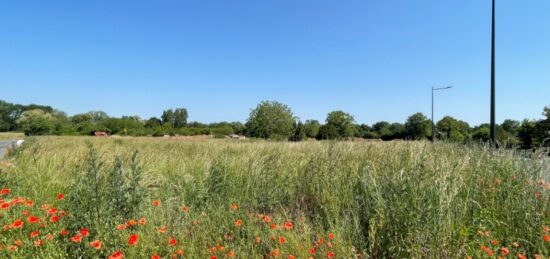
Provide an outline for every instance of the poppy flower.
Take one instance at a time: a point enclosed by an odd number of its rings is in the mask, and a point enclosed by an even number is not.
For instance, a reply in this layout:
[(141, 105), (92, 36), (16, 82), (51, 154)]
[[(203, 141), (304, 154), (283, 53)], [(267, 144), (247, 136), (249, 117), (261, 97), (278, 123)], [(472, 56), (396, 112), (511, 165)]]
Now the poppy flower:
[(181, 256), (184, 255), (184, 250), (182, 249), (177, 249), (176, 252), (176, 254)]
[(141, 225), (145, 225), (147, 222), (148, 221), (144, 218), (142, 218), (139, 220), (139, 224)]
[(169, 241), (169, 245), (171, 246), (175, 246), (177, 244), (177, 240), (174, 238), (170, 238)]
[(60, 212), (59, 210), (59, 215), (62, 216), (66, 216), (66, 211), (62, 210)]
[(279, 242), (281, 245), (286, 243), (286, 241), (287, 241), (285, 237), (279, 237)]
[(271, 222), (270, 221), (270, 217), (266, 215), (266, 216), (263, 217), (263, 221), (267, 223)]
[(272, 229), (276, 229), (277, 226), (276, 225), (272, 223), (271, 225), (270, 223), (270, 228)]
[(79, 231), (80, 233), (83, 237), (87, 237), (89, 234), (89, 230), (87, 228), (83, 228)]
[(329, 239), (333, 240), (335, 237), (333, 233), (329, 233), (328, 235)]
[(54, 223), (59, 221), (60, 217), (56, 215), (55, 215), (51, 217), (50, 218), (50, 222)]
[(544, 234), (543, 236), (543, 240), (546, 242), (550, 242), (550, 236), (548, 234)]
[(32, 216), (27, 217), (27, 221), (32, 224), (33, 223), (35, 223), (39, 221), (40, 219), (40, 218), (30, 215)]
[(50, 208), (47, 213), (48, 215), (52, 215), (56, 213), (57, 211), (57, 209), (55, 208)]
[(295, 256), (294, 256), (290, 254), (288, 255), (288, 259), (295, 259)]
[(122, 259), (124, 258), (124, 254), (120, 251), (117, 251), (113, 253), (109, 256), (109, 259)]
[(15, 251), (19, 248), (18, 247), (14, 245), (10, 245), (7, 247), (9, 251)]
[(236, 203), (232, 203), (231, 205), (231, 209), (232, 211), (236, 211), (238, 209), (238, 205)]
[(132, 219), (127, 222), (127, 226), (135, 226), (137, 223), (137, 221)]
[(35, 243), (32, 243), (36, 246), (42, 246), (44, 243), (44, 241), (40, 239), (33, 242)]
[(162, 226), (164, 227), (160, 227), (158, 231), (160, 232), (158, 233), (166, 233), (166, 227)]
[(123, 230), (127, 227), (126, 226), (125, 224), (121, 224), (116, 227), (118, 231), (119, 230), (122, 231)]
[(160, 205), (160, 201), (156, 200), (153, 201), (153, 206), (158, 207)]
[(272, 254), (274, 257), (278, 257), (279, 255), (279, 250), (278, 249), (274, 249), (272, 252)]
[(209, 258), (211, 259), (216, 259), (218, 258), (214, 255)]
[(501, 249), (501, 253), (504, 257), (505, 256), (509, 254), (509, 249), (505, 248), (507, 247), (502, 247)]
[(47, 240), (51, 240), (55, 237), (51, 234), (48, 234), (46, 237)]
[(31, 200), (28, 200), (25, 202), (26, 206), (31, 206), (31, 208), (34, 204), (35, 203)]
[(215, 247), (220, 251), (221, 251), (225, 248), (221, 245), (219, 244)]
[(138, 242), (139, 236), (136, 234), (131, 234), (128, 240), (128, 244), (131, 246), (133, 246), (137, 244)]
[(57, 195), (57, 200), (62, 200), (65, 196), (65, 194), (61, 193)]
[(6, 195), (10, 193), (11, 191), (11, 190), (7, 188), (4, 188), (0, 190), (0, 195)]
[(244, 222), (240, 219), (239, 219), (235, 221), (235, 226), (237, 227), (241, 227), (243, 223)]
[(67, 230), (61, 230), (60, 233), (61, 236), (67, 236), (69, 233), (69, 231)]
[(158, 255), (153, 255), (152, 254), (151, 259), (160, 259), (160, 256)]
[[(31, 213), (27, 210), (24, 210), (22, 213), (22, 215), (27, 216)], [(1, 199), (0, 201), (1, 203)]]
[(315, 253), (315, 249), (314, 248), (310, 248), (309, 250), (309, 254), (312, 255), (316, 254)]
[(335, 253), (331, 251), (327, 253), (327, 258), (333, 258), (335, 255)]
[(490, 256), (493, 256), (494, 254), (493, 250), (489, 248), (484, 245), (483, 246), (482, 244), (481, 249)]
[(182, 206), (181, 208), (183, 212), (187, 213), (189, 210), (190, 209), (186, 206)]
[(518, 259), (526, 259), (528, 258), (524, 255), (520, 253), (520, 254), (517, 255)]
[(24, 224), (24, 222), (20, 219), (18, 219), (14, 221), (11, 225), (12, 228), (21, 228)]
[(293, 227), (293, 223), (289, 221), (285, 221), (284, 224), (284, 228), (288, 230), (292, 229)]
[(543, 230), (543, 231), (548, 232), (550, 232), (550, 227), (546, 226), (542, 226)]
[(6, 202), (2, 203), (1, 203), (0, 207), (4, 210), (7, 210), (11, 205), (10, 203)]
[(100, 249), (102, 245), (102, 244), (100, 240), (95, 240), (91, 242), (90, 241), (89, 245), (94, 248), (96, 249)]
[(19, 247), (20, 246), (24, 245), (22, 244), (24, 243), (20, 240), (15, 240), (14, 244)]
[(256, 237), (255, 240), (256, 244), (262, 243), (261, 242), (261, 237)]
[(227, 254), (227, 257), (231, 257), (230, 258), (235, 256), (235, 254), (234, 250), (229, 250)]
[(70, 238), (70, 241), (74, 243), (80, 243), (82, 239), (82, 236), (80, 234), (76, 234), (76, 235)]
[(499, 241), (494, 239), (492, 241), (491, 239), (491, 244), (495, 246), (499, 245)]
[(32, 232), (31, 232), (29, 236), (31, 237), (29, 238), (33, 238), (39, 235), (39, 232), (38, 231), (34, 231)]

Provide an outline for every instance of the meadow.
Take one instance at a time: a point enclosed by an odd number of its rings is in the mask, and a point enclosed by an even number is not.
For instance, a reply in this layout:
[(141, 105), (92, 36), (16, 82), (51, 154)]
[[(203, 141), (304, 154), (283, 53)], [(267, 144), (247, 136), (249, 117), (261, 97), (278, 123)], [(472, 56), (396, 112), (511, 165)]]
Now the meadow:
[(0, 222), (3, 227), (0, 237), (0, 257), (6, 258), (309, 258), (484, 258), (501, 256), (505, 258), (547, 258), (550, 254), (550, 168), (545, 154), (503, 150), (494, 151), (486, 146), (417, 141), (369, 142), (350, 142), (308, 141), (298, 143), (219, 139), (189, 141), (148, 138), (30, 137), (22, 148), (14, 151), (0, 165)]

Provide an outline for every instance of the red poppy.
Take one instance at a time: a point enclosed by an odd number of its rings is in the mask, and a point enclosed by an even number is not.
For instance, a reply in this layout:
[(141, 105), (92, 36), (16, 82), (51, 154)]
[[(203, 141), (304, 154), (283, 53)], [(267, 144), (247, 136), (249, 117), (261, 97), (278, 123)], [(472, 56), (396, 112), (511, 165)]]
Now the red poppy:
[(131, 246), (133, 246), (137, 244), (138, 242), (139, 236), (136, 234), (131, 234), (128, 240), (128, 244)]
[(494, 252), (489, 248), (484, 245), (483, 246), (482, 244), (481, 249), (490, 256), (493, 256), (494, 254)]
[(0, 195), (6, 195), (10, 193), (10, 189), (6, 188), (4, 188), (0, 190)]
[(278, 257), (279, 255), (279, 250), (278, 249), (274, 249), (272, 252), (272, 254), (274, 257)]
[(524, 255), (520, 253), (520, 255), (519, 253), (517, 257), (519, 258), (517, 259), (526, 259), (528, 258)]
[(499, 241), (494, 239), (492, 241), (491, 239), (491, 244), (495, 246), (499, 245)]
[(137, 223), (137, 221), (133, 219), (129, 220), (128, 220), (127, 224), (126, 222), (127, 226), (135, 226)]
[(100, 249), (102, 245), (102, 244), (100, 240), (95, 240), (91, 242), (90, 241), (89, 245), (94, 248), (96, 249)]
[(231, 209), (232, 211), (236, 211), (238, 209), (238, 205), (236, 203), (232, 203), (231, 205)]
[(220, 251), (221, 251), (225, 248), (221, 245), (219, 244), (215, 247)]
[(266, 216), (263, 217), (263, 221), (267, 223), (270, 222), (270, 217), (266, 215)]
[(272, 223), (271, 225), (270, 223), (270, 228), (272, 229), (276, 229), (277, 226), (276, 225)]
[(76, 234), (76, 235), (70, 238), (70, 241), (74, 243), (80, 243), (82, 239), (82, 236), (80, 234)]
[(148, 222), (147, 221), (145, 218), (141, 218), (140, 220), (139, 218), (139, 224), (144, 225)]
[(169, 245), (171, 246), (175, 246), (177, 244), (177, 240), (174, 238), (170, 238), (169, 241)]
[(39, 235), (39, 232), (38, 231), (34, 231), (30, 233), (30, 238), (33, 238)]
[(87, 228), (83, 228), (79, 231), (80, 233), (83, 237), (87, 237), (89, 234), (89, 230)]
[(57, 200), (62, 200), (65, 196), (65, 194), (61, 193), (57, 195)]
[(50, 222), (54, 223), (58, 221), (59, 221), (60, 217), (56, 215), (55, 215), (50, 218)]
[(156, 200), (153, 201), (153, 206), (158, 207), (160, 205), (160, 201)]
[(333, 258), (335, 255), (335, 253), (331, 251), (327, 253), (327, 258)]
[(310, 248), (309, 250), (309, 254), (312, 255), (316, 254), (315, 253), (315, 249), (314, 248)]
[(509, 250), (505, 247), (502, 247), (501, 249), (501, 253), (504, 257), (505, 256), (509, 254)]
[(29, 216), (28, 218), (27, 216), (27, 221), (30, 223), (35, 223), (39, 221), (41, 219), (35, 216)]
[(231, 257), (230, 258), (235, 256), (235, 254), (234, 250), (229, 250), (227, 254), (227, 257)]
[(186, 206), (182, 206), (182, 208), (181, 208), (183, 212), (186, 212), (186, 214), (189, 210), (190, 209)]
[(333, 240), (335, 237), (333, 233), (329, 233), (328, 235), (329, 239)]
[(7, 247), (9, 251), (15, 251), (19, 248), (18, 247), (14, 245), (10, 245)]
[(52, 215), (56, 213), (57, 211), (57, 209), (56, 208), (52, 208), (50, 209), (49, 209), (47, 213), (48, 215)]
[(235, 221), (235, 226), (237, 227), (241, 227), (243, 223), (244, 222), (240, 219), (239, 219)]
[(113, 253), (109, 256), (109, 259), (122, 259), (124, 258), (124, 254), (120, 251), (117, 251)]
[(295, 256), (294, 256), (290, 254), (288, 255), (288, 259), (295, 259)]
[(279, 242), (281, 245), (286, 243), (286, 241), (287, 241), (285, 237), (279, 237)]
[(164, 227), (160, 227), (159, 229), (159, 233), (166, 233), (166, 227), (162, 226)]
[(44, 243), (44, 241), (40, 239), (35, 241), (34, 240), (34, 245), (37, 246), (42, 246)]
[(51, 234), (48, 234), (46, 237), (47, 240), (51, 240), (55, 237)]
[(550, 236), (548, 234), (544, 234), (543, 236), (543, 240), (546, 242), (550, 242)]
[(218, 258), (214, 255), (209, 258), (213, 259), (217, 259)]
[(158, 255), (153, 255), (152, 254), (151, 259), (160, 259), (160, 256)]
[(10, 203), (6, 202), (5, 202), (1, 204), (1, 208), (5, 210), (6, 210), (11, 206)]
[(255, 238), (256, 244), (262, 243), (261, 242), (261, 237), (257, 237)]
[(69, 231), (67, 230), (61, 230), (60, 233), (61, 236), (67, 236), (69, 233)]
[(293, 223), (289, 221), (285, 221), (284, 224), (284, 228), (288, 230), (292, 229), (293, 227)]
[(120, 224), (122, 225), (118, 225), (117, 228), (116, 226), (117, 230), (123, 230), (127, 227), (126, 226), (125, 224)]
[(20, 219), (18, 219), (14, 221), (11, 225), (12, 228), (21, 228), (24, 224), (24, 222)]

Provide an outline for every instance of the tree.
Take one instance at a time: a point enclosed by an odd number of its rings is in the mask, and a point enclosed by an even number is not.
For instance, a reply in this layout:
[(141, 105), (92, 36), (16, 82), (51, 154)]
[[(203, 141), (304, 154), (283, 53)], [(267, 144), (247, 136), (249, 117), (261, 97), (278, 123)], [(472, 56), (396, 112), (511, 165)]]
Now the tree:
[(329, 124), (325, 124), (320, 127), (317, 139), (327, 139), (332, 140), (337, 139), (339, 138), (339, 134), (338, 131), (333, 125)]
[(526, 119), (524, 120), (523, 120), (518, 131), (518, 137), (520, 141), (521, 148), (525, 149), (529, 149), (533, 147), (534, 141), (534, 137), (536, 125), (535, 121), (531, 121)]
[(246, 124), (246, 132), (248, 136), (267, 139), (270, 138), (282, 138), (287, 139), (293, 132), (295, 119), (289, 107), (281, 103), (274, 101), (262, 101), (256, 108), (252, 110)]
[(169, 110), (164, 110), (162, 116), (161, 115), (162, 123), (163, 124), (169, 124), (173, 126), (174, 116), (174, 111), (171, 109), (167, 109)]
[(342, 111), (334, 111), (327, 114), (326, 125), (331, 126), (335, 129), (337, 134), (336, 138), (341, 138), (343, 139), (353, 137), (355, 132), (354, 120), (353, 116), (349, 114)]
[(319, 132), (320, 127), (321, 127), (320, 123), (316, 120), (306, 120), (303, 127), (304, 127), (305, 133), (307, 138), (316, 138)]
[(506, 119), (501, 125), (501, 126), (505, 131), (514, 136), (516, 136), (520, 128), (520, 122), (515, 120)]
[(153, 128), (158, 127), (162, 125), (162, 121), (158, 118), (156, 117), (152, 117), (145, 122), (145, 127), (148, 128)]
[(543, 113), (542, 113), (544, 117), (545, 115), (546, 119), (550, 120), (550, 106), (545, 106), (543, 110)]
[(298, 142), (303, 140), (306, 139), (306, 134), (304, 126), (301, 121), (298, 121), (294, 126), (294, 131), (293, 135), (288, 139), (291, 141), (293, 141)]
[(48, 113), (40, 109), (36, 109), (30, 110), (24, 112), (18, 120), (16, 121), (20, 128), (24, 131), (26, 135), (40, 135), (51, 134), (54, 128), (54, 124), (55, 120), (51, 113)]
[(405, 124), (405, 129), (407, 137), (411, 139), (418, 140), (424, 139), (431, 135), (431, 124), (430, 120), (428, 120), (426, 116), (421, 113), (416, 113), (410, 116), (409, 116)]
[(177, 108), (174, 110), (170, 109), (163, 111), (163, 113), (161, 117), (163, 125), (164, 124), (170, 124), (175, 128), (181, 128), (187, 125), (188, 113), (186, 109), (184, 108)]
[(445, 116), (444, 118), (437, 122), (436, 127), (436, 137), (456, 142), (461, 142), (465, 141), (468, 136), (469, 131), (470, 127), (469, 127), (468, 123), (464, 122), (465, 121), (458, 120), (450, 116)]

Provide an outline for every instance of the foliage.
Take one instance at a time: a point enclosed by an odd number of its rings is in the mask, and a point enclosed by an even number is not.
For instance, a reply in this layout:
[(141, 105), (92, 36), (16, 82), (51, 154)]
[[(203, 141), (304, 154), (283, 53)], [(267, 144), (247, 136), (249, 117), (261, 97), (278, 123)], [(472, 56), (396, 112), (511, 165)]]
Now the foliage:
[(316, 120), (306, 120), (303, 126), (307, 138), (316, 138), (319, 132), (321, 126), (319, 122)]
[(54, 124), (55, 120), (51, 113), (48, 113), (42, 110), (38, 109), (30, 110), (24, 112), (21, 116), (16, 122), (21, 130), (25, 132), (26, 135), (40, 135), (51, 134), (54, 128)]
[(409, 116), (405, 124), (406, 137), (415, 140), (419, 140), (424, 139), (431, 135), (431, 122), (421, 113), (416, 113), (410, 116)]
[(274, 101), (262, 101), (256, 108), (252, 110), (246, 123), (246, 131), (249, 136), (266, 139), (275, 137), (287, 139), (293, 133), (295, 119), (290, 109), (287, 105)]

